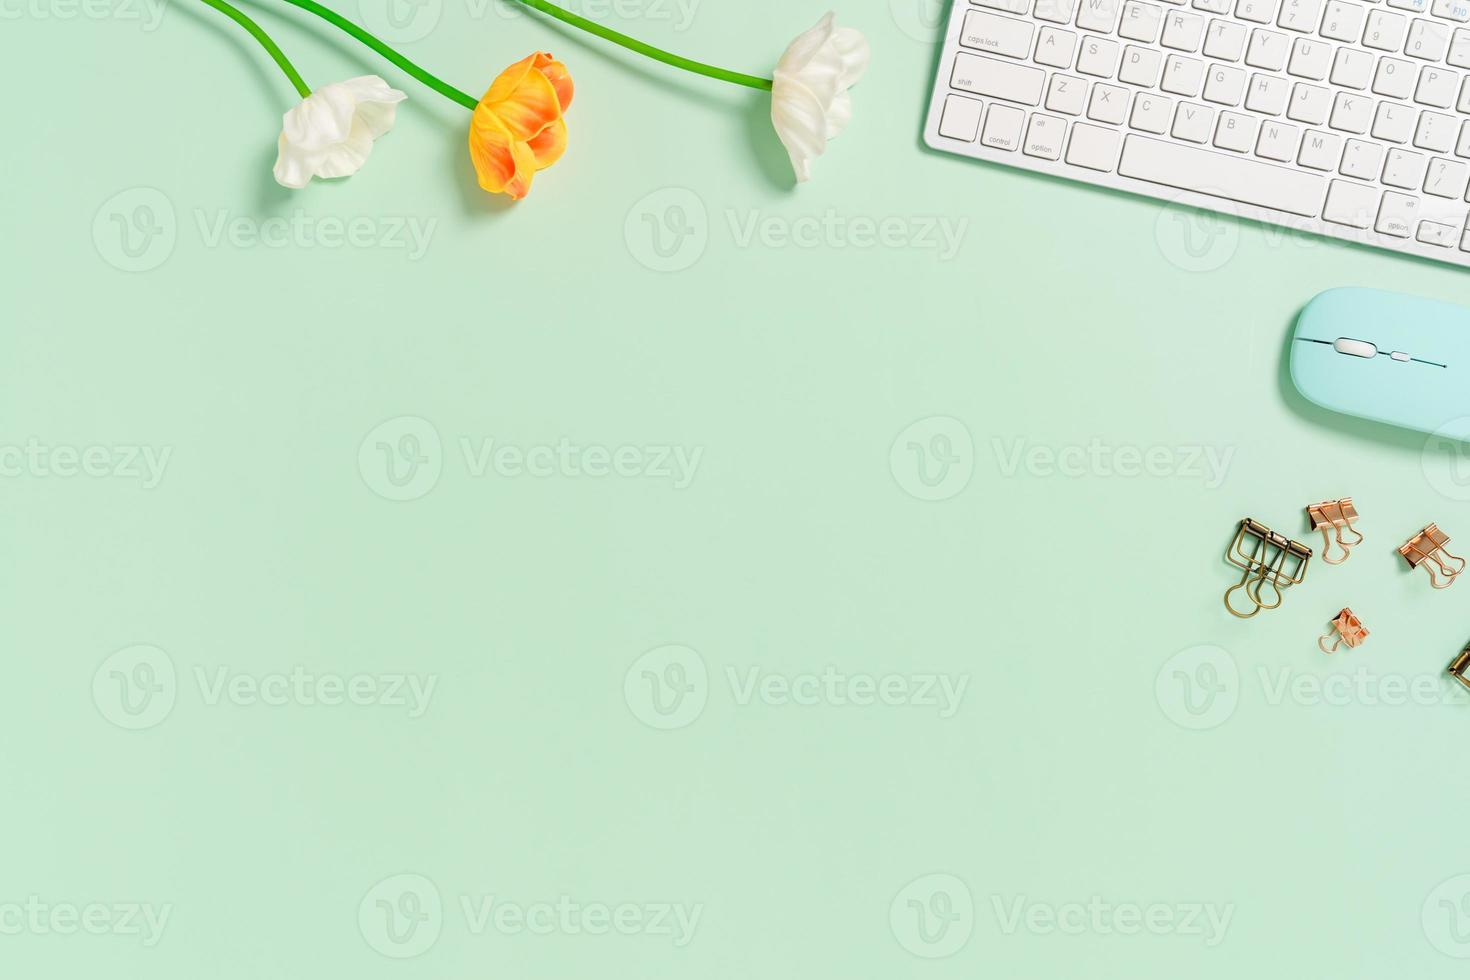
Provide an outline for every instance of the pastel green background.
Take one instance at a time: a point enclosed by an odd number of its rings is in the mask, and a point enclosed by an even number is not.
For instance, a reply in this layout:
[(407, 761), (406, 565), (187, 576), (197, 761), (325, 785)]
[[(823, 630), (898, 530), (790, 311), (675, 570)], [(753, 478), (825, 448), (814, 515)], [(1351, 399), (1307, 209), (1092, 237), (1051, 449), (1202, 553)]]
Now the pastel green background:
[[(542, 46), (567, 61), (578, 85), (568, 155), (514, 208), (477, 191), (463, 144), (468, 115), (296, 10), (252, 4), (313, 85), (377, 70), (411, 97), (361, 174), (290, 194), (271, 183), (275, 135), (293, 93), (247, 36), (202, 5), (68, 7), (68, 0), (6, 0), (0, 55), (7, 79), (0, 410), (0, 610), (5, 626), (1, 757), (0, 972), (13, 977), (212, 978), (1461, 977), (1470, 945), (1470, 798), (1463, 758), (1470, 702), (1444, 685), (1443, 667), (1470, 637), (1465, 585), (1437, 593), (1393, 549), (1429, 520), (1470, 548), (1470, 485), (1454, 453), (1412, 434), (1327, 417), (1291, 394), (1280, 360), (1294, 314), (1317, 291), (1342, 284), (1385, 287), (1470, 304), (1464, 272), (933, 154), (918, 143), (941, 9), (915, 0), (850, 0), (838, 12), (874, 46), (851, 126), (796, 190), (758, 93), (676, 74), (487, 0), (426, 0), (402, 50), (477, 95), (503, 66)], [(1224, 614), (1225, 544), (1245, 514), (1306, 540), (1304, 504), (1353, 494), (1368, 541), (1338, 569), (1316, 563), (1280, 609), (1244, 623)], [(759, 72), (827, 8), (804, 0), (700, 0), (687, 24), (669, 0), (577, 7), (680, 53)], [(538, 902), (700, 908), (690, 943), (651, 927), (625, 936), (475, 926), (485, 896), (526, 909)], [(210, 695), (217, 678), (288, 676), (296, 668), (339, 685), (411, 674), (436, 684), (426, 709)], [(700, 454), (691, 480), (474, 466), (493, 445), (632, 448), (629, 464), (654, 466), (659, 446)], [(819, 675), (827, 668), (865, 684), (964, 683), (958, 707), (742, 695), (747, 677)], [(1169, 934), (1047, 930), (1044, 916), (1093, 899), (1178, 915)], [(53, 907), (109, 906), (97, 936), (15, 919), (32, 897)], [(1366, 647), (1326, 658), (1314, 639), (1347, 603), (1373, 630)], [(684, 707), (666, 719), (650, 699), (671, 655), (686, 669)], [(171, 910), (153, 946), (114, 915), (122, 902)], [(156, 486), (123, 464), (132, 446), (170, 453)], [(1157, 452), (1153, 474), (1117, 475), (1118, 447)], [(1196, 903), (1230, 912), (1223, 937), (1181, 920)], [(94, 451), (95, 475), (69, 475), (61, 447)], [(176, 683), (140, 702), (139, 663)], [(929, 245), (937, 217), (960, 235), (954, 254)], [(393, 244), (410, 222), (429, 233), (423, 250)], [(414, 910), (428, 917), (390, 930), (384, 910)], [(345, 13), (381, 26), (383, 0)], [(1017, 900), (1043, 917), (1008, 929)], [(1218, 480), (1195, 461), (1229, 460)]]

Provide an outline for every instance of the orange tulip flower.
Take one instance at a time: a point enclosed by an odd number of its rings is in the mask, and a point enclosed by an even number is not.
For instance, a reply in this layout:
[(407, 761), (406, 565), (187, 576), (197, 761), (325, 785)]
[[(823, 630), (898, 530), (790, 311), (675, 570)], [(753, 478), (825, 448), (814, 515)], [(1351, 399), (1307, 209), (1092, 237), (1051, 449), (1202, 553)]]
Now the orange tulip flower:
[(568, 131), (562, 115), (572, 101), (573, 84), (565, 65), (543, 52), (538, 52), (507, 68), (493, 83), (473, 112), (469, 134), (469, 149), (481, 188), (492, 193), (506, 193), (516, 201), (528, 195), (535, 172), (550, 167), (565, 151)]

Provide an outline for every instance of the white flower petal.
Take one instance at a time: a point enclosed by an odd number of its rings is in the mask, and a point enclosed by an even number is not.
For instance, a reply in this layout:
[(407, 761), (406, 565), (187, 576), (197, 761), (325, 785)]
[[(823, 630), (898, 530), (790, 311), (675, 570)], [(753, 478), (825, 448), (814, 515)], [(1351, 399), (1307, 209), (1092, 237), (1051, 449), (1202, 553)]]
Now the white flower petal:
[(300, 189), (306, 186), (313, 174), (313, 162), (307, 152), (289, 143), (283, 133), (278, 139), (278, 157), (273, 170), (274, 177), (280, 185), (293, 189)]
[(350, 91), (334, 83), (317, 90), (284, 115), (282, 132), (288, 142), (307, 150), (321, 149), (348, 137), (356, 104)]
[(825, 151), (827, 141), (840, 133), (852, 118), (852, 102), (846, 90), (863, 76), (869, 64), (870, 48), (864, 36), (853, 28), (836, 28), (834, 15), (829, 12), (811, 29), (794, 40), (783, 55), (773, 73), (772, 122), (790, 157), (799, 182), (810, 178), (810, 162)]
[(373, 139), (379, 138), (391, 129), (395, 120), (397, 103), (406, 100), (406, 94), (391, 88), (381, 77), (370, 75), (347, 80), (341, 84), (352, 92), (357, 101), (356, 116), (367, 125)]
[(356, 172), (366, 161), (373, 147), (373, 139), (367, 125), (355, 120), (348, 138), (327, 149), (316, 163), (315, 175), (322, 178), (336, 178), (349, 176)]
[(371, 152), (374, 140), (390, 130), (395, 120), (397, 104), (406, 98), (405, 94), (393, 89), (380, 77), (371, 74), (328, 85), (315, 91), (283, 116), (282, 132), (278, 140), (278, 156), (273, 172), (279, 184), (295, 189), (305, 187), (312, 177), (335, 178), (349, 176), (361, 168)]

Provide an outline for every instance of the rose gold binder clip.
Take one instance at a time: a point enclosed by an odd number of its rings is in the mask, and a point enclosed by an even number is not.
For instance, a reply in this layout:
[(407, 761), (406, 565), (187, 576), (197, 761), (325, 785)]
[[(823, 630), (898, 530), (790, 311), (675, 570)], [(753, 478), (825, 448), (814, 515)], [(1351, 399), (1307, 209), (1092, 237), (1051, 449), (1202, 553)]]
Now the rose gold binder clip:
[(1466, 678), (1466, 673), (1470, 668), (1470, 646), (1467, 646), (1451, 663), (1448, 668), (1448, 673), (1466, 687), (1470, 689), (1470, 679)]
[[(1263, 609), (1275, 609), (1281, 605), (1284, 589), (1303, 581), (1312, 550), (1299, 542), (1293, 541), (1250, 518), (1241, 521), (1236, 535), (1226, 554), (1227, 561), (1244, 571), (1239, 582), (1226, 591), (1223, 602), (1230, 613), (1240, 618), (1250, 618)], [(1238, 611), (1231, 603), (1231, 594), (1241, 589), (1254, 606), (1249, 612)], [(1268, 589), (1274, 598), (1271, 602), (1263, 597), (1263, 591)]]
[[(1363, 643), (1369, 632), (1350, 608), (1344, 607), (1331, 623), (1332, 628), (1318, 640), (1319, 646), (1325, 653), (1332, 654), (1344, 643), (1350, 648), (1355, 648)], [(1329, 648), (1326, 643), (1336, 634), (1336, 639)]]
[[(1336, 565), (1346, 561), (1352, 548), (1361, 543), (1365, 537), (1352, 526), (1359, 516), (1353, 505), (1351, 496), (1337, 500), (1326, 501), (1306, 507), (1314, 531), (1321, 531), (1324, 542), (1324, 549), (1321, 557), (1324, 562)], [(1329, 531), (1333, 531), (1342, 553), (1337, 559), (1329, 557), (1332, 541)], [(1344, 531), (1354, 536), (1355, 540), (1344, 540)]]
[[(1441, 589), (1449, 587), (1466, 568), (1466, 560), (1450, 553), (1445, 547), (1450, 538), (1432, 522), (1397, 550), (1413, 569), (1423, 565), (1428, 573), (1434, 588)], [(1458, 567), (1452, 569), (1445, 559), (1458, 563)], [(1444, 577), (1442, 583), (1435, 573), (1436, 567)]]

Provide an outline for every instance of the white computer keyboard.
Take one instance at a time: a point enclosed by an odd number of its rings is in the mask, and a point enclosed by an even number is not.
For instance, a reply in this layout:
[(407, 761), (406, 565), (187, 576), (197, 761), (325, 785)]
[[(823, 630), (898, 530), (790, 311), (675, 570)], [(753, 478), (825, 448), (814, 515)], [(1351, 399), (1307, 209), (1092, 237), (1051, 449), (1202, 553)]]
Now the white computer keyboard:
[(1470, 0), (1165, 0), (954, 0), (924, 138), (934, 148), (1470, 267), (1467, 193), (1470, 165)]

